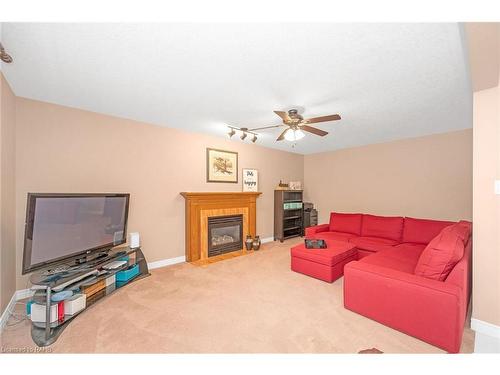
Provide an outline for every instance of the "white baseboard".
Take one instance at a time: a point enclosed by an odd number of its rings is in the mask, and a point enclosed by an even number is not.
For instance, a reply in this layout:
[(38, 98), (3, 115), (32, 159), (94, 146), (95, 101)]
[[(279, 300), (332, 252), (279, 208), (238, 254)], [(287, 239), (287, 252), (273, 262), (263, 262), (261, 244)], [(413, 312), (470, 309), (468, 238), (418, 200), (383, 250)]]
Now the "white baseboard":
[(181, 263), (185, 262), (186, 260), (185, 256), (179, 256), (181, 257), (170, 258), (148, 263), (148, 266), (149, 270), (150, 270), (163, 267), (170, 265)]
[(32, 297), (34, 293), (35, 292), (30, 289), (25, 289), (21, 290), (17, 290), (15, 296), (16, 294), (16, 299), (17, 301), (28, 298)]
[(2, 331), (10, 317), (11, 313), (12, 312), (17, 301), (17, 297), (16, 296), (17, 292), (15, 292), (12, 297), (2, 314), (0, 320), (0, 332)]
[(261, 243), (266, 243), (273, 242), (274, 240), (274, 238), (272, 237), (266, 237), (268, 238), (263, 238), (261, 239)]
[(495, 325), (487, 322), (472, 318), (471, 321), (471, 328), (476, 332), (475, 339), (475, 344), (474, 353), (500, 353), (500, 326)]
[(16, 303), (21, 300), (32, 297), (34, 293), (35, 292), (30, 289), (22, 289), (24, 290), (19, 290), (15, 291), (9, 303), (6, 308), (3, 312), (0, 321), (0, 332), (5, 326), (5, 325), (9, 319), (10, 316), (14, 309)]
[[(155, 269), (163, 267), (180, 263), (186, 262), (186, 257), (184, 256), (180, 256), (178, 257), (165, 259), (149, 263), (148, 262), (148, 266), (149, 270)], [(266, 243), (273, 242), (275, 238), (271, 237), (266, 237), (268, 238), (263, 238), (261, 239), (261, 243)]]

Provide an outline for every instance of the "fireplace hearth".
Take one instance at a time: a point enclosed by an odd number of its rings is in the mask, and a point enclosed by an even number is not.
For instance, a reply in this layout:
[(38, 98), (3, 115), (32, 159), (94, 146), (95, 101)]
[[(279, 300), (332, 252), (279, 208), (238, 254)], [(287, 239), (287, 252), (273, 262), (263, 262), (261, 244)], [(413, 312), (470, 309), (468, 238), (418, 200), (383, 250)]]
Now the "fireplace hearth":
[(240, 251), (243, 247), (243, 214), (236, 215), (218, 216), (208, 217), (208, 229), (207, 233), (208, 249), (208, 257), (215, 256), (234, 251)]

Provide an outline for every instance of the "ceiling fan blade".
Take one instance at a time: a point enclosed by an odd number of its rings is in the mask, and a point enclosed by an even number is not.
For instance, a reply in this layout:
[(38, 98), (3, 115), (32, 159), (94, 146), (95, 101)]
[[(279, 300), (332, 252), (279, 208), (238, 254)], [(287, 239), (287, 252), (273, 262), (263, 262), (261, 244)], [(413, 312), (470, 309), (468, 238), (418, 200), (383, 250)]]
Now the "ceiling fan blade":
[(320, 129), (316, 128), (306, 125), (301, 125), (300, 128), (301, 130), (309, 132), (319, 136), (324, 136), (328, 134), (329, 133)]
[(274, 113), (278, 115), (278, 116), (282, 118), (282, 120), (286, 122), (286, 121), (290, 121), (291, 120), (287, 113), (288, 112), (280, 111), (274, 111)]
[(278, 124), (280, 125), (276, 125), (264, 127), (255, 128), (247, 129), (250, 131), (254, 131), (268, 129), (280, 127), (285, 125), (283, 124)]
[(276, 140), (276, 141), (280, 141), (284, 139), (285, 133), (290, 129), (288, 128), (285, 130), (284, 130)]
[(339, 120), (341, 119), (340, 115), (336, 114), (332, 115), (330, 115), (312, 118), (303, 120), (302, 123), (307, 124), (323, 122), (334, 121)]

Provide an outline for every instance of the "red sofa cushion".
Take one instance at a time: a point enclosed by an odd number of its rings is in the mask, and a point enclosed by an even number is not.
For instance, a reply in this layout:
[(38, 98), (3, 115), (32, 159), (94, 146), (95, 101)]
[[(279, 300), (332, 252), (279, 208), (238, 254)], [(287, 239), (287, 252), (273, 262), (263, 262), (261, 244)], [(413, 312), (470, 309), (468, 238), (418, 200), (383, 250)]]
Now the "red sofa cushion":
[(329, 227), (329, 231), (334, 232), (341, 232), (354, 234), (359, 236), (361, 233), (361, 226), (363, 215), (361, 214), (347, 214), (341, 213), (331, 212), (330, 217)]
[(404, 217), (388, 217), (372, 215), (363, 215), (361, 234), (364, 237), (376, 237), (393, 240), (399, 242), (401, 239)]
[(464, 246), (470, 235), (470, 228), (465, 225), (458, 224), (444, 228), (439, 235), (434, 238), (426, 247), (420, 257), (414, 271), (415, 275), (421, 276), (435, 280), (444, 281), (453, 268), (464, 255)]
[(329, 224), (321, 224), (316, 226), (306, 227), (305, 230), (305, 237), (308, 239), (312, 239), (316, 238), (317, 235), (321, 233), (329, 230)]
[(467, 245), (472, 233), (472, 223), (468, 221), (463, 220), (459, 221), (458, 224), (456, 224), (464, 228), (463, 231), (459, 231), (458, 234), (461, 238), (463, 241), (464, 245)]
[(422, 244), (406, 243), (400, 244), (384, 250), (380, 252), (386, 257), (401, 260), (407, 262), (413, 263), (413, 271), (422, 253), (426, 246)]
[(359, 262), (382, 267), (407, 273), (412, 274), (415, 268), (416, 261), (413, 261), (410, 259), (387, 256), (386, 251), (381, 251), (363, 258)]
[(398, 242), (393, 240), (375, 237), (353, 237), (348, 241), (356, 245), (357, 249), (366, 250), (370, 251), (375, 252), (387, 249), (387, 248), (397, 244)]
[(420, 244), (408, 244), (402, 244), (390, 247), (386, 246), (378, 252), (362, 259), (360, 261), (364, 263), (380, 266), (407, 273), (413, 274), (416, 265), (425, 246)]
[(425, 249), (426, 245), (421, 243), (412, 243), (404, 242), (393, 247), (396, 249), (405, 250), (407, 249), (411, 251), (420, 251), (420, 253)]
[(329, 232), (320, 232), (315, 235), (315, 238), (320, 239), (331, 240), (335, 240), (340, 241), (349, 242), (350, 239), (356, 237), (355, 235), (350, 233), (337, 232), (333, 232), (327, 231)]
[(404, 220), (402, 242), (407, 242), (416, 243), (427, 244), (434, 238), (446, 227), (455, 224), (454, 222), (412, 218), (410, 217), (405, 217)]

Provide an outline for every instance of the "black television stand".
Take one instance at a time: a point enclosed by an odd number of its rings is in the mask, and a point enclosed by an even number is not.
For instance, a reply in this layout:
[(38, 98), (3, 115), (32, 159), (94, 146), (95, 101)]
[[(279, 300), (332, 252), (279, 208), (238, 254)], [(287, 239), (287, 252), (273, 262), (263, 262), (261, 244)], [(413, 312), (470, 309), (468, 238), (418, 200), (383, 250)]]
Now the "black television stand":
[[(33, 297), (34, 303), (45, 305), (45, 322), (32, 322), (31, 336), (34, 342), (39, 346), (43, 347), (54, 343), (65, 328), (72, 320), (72, 319), (88, 309), (91, 305), (124, 286), (150, 275), (146, 260), (141, 249), (142, 248), (116, 247), (105, 253), (105, 257), (97, 257), (85, 263), (81, 264), (81, 270), (77, 269), (71, 272), (56, 274), (57, 277), (50, 277), (43, 271), (37, 272), (32, 274), (30, 280), (32, 284), (31, 290), (36, 291)], [(54, 291), (69, 290), (75, 290), (80, 288), (80, 284), (84, 284), (86, 279), (92, 279), (91, 284), (95, 284), (102, 281), (104, 283), (105, 279), (133, 265), (137, 265), (139, 269), (139, 273), (133, 278), (127, 281), (126, 284), (119, 284), (115, 282), (112, 286), (107, 287), (87, 298), (85, 308), (72, 315), (65, 315), (60, 319), (50, 323), (51, 319), (51, 296)], [(129, 262), (118, 269), (109, 270), (104, 274), (101, 275), (97, 273), (107, 264), (129, 255)], [(94, 277), (88, 277), (91, 273)], [(82, 290), (77, 293), (84, 293)]]

